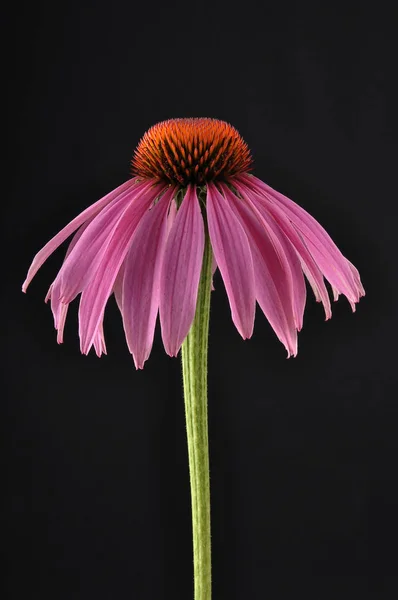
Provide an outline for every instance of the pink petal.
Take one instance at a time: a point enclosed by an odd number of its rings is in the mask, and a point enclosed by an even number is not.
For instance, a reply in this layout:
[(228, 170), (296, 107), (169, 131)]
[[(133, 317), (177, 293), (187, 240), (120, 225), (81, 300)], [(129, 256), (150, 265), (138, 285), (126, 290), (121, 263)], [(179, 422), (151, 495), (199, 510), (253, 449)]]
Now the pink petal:
[[(322, 302), (325, 312), (325, 321), (331, 318), (332, 314), (329, 295), (326, 288), (323, 277), (321, 273), (315, 263), (312, 266), (313, 271), (309, 269), (306, 262), (301, 259), (301, 265), (304, 273), (311, 287), (317, 302)], [(318, 279), (317, 279), (312, 275), (315, 271)]]
[(137, 369), (142, 369), (149, 356), (152, 346), (157, 314), (159, 306), (160, 284), (160, 278), (167, 235), (167, 212), (175, 190), (170, 188), (157, 203), (144, 215), (134, 235), (125, 263), (125, 270), (123, 284), (123, 296), (122, 305), (123, 319), (127, 342)]
[(214, 184), (210, 183), (207, 187), (207, 210), (208, 224), (211, 243), (215, 258), (224, 282), (229, 300), (233, 321), (243, 339), (250, 338), (253, 331), (255, 311), (255, 293), (253, 263), (252, 255), (248, 239), (240, 221), (226, 200), (219, 192)]
[(285, 235), (297, 253), (301, 262), (301, 266), (314, 292), (317, 301), (322, 301), (327, 319), (331, 318), (331, 309), (329, 296), (321, 273), (308, 249), (304, 243), (301, 237), (284, 212), (277, 204), (271, 202), (263, 196), (252, 192), (250, 188), (243, 184), (239, 184), (235, 183), (236, 187), (241, 194), (245, 194), (252, 204), (265, 216), (268, 214), (272, 216), (280, 230), (282, 235)]
[(217, 263), (214, 256), (214, 252), (212, 255), (212, 278), (211, 287), (211, 291), (213, 291), (215, 290), (214, 283), (214, 275), (217, 269)]
[(88, 285), (98, 268), (107, 251), (107, 247), (127, 208), (135, 205), (142, 198), (151, 197), (159, 187), (152, 187), (151, 181), (136, 185), (132, 190), (127, 191), (111, 204), (104, 208), (91, 222), (77, 241), (62, 266), (53, 284), (52, 296), (60, 298), (64, 302), (69, 303)]
[(161, 186), (155, 186), (148, 189), (140, 195), (134, 197), (133, 201), (129, 203), (120, 217), (117, 224), (108, 240), (105, 251), (101, 253), (102, 259), (88, 286), (83, 290), (79, 308), (79, 332), (82, 353), (88, 353), (102, 320), (107, 301), (113, 289), (116, 277), (130, 247), (133, 234), (162, 188)]
[(260, 219), (272, 244), (280, 264), (280, 268), (287, 278), (289, 290), (287, 292), (291, 299), (295, 325), (298, 331), (302, 330), (304, 310), (306, 299), (306, 288), (302, 270), (298, 256), (288, 239), (278, 226), (274, 219), (270, 215), (260, 204), (255, 202), (242, 186), (236, 188), (252, 209)]
[(53, 284), (51, 284), (46, 296), (45, 300), (46, 304), (51, 299), (51, 308), (53, 316), (54, 324), (55, 329), (58, 331), (57, 339), (58, 343), (63, 343), (63, 331), (67, 314), (69, 303), (63, 303), (61, 299), (57, 296), (53, 296)]
[(349, 266), (354, 279), (355, 284), (357, 287), (359, 291), (359, 296), (361, 297), (365, 296), (365, 291), (360, 279), (359, 271), (357, 269), (348, 259), (346, 259)]
[(190, 184), (179, 209), (167, 240), (161, 277), (160, 290), (160, 317), (163, 341), (166, 352), (171, 356), (176, 356), (190, 328), (195, 315), (197, 296), (203, 258), (204, 242), (204, 230), (203, 219), (195, 187)]
[(214, 256), (214, 254), (212, 254), (212, 266), (211, 268), (212, 274), (213, 277), (217, 268), (217, 262)]
[(57, 320), (56, 325), (56, 329), (58, 330), (57, 339), (57, 343), (59, 344), (63, 343), (63, 335), (65, 323), (69, 305), (67, 304), (62, 304), (60, 308), (59, 317)]
[(51, 284), (45, 297), (45, 303), (47, 303), (51, 298), (52, 291), (53, 285), (54, 284)]
[(175, 198), (170, 204), (169, 212), (167, 218), (167, 236), (168, 236), (170, 232), (174, 222), (177, 215), (177, 204), (175, 200)]
[[(63, 343), (63, 332), (69, 303), (63, 303), (59, 297), (53, 295), (53, 283), (52, 283), (45, 298), (45, 304), (52, 298), (51, 307), (54, 319), (54, 326), (58, 331), (57, 340), (58, 344)], [(78, 229), (68, 247), (64, 260), (65, 261), (81, 236), (93, 218), (89, 219)]]
[(284, 195), (279, 193), (257, 178), (244, 175), (237, 178), (256, 191), (260, 189), (264, 197), (280, 206), (302, 236), (304, 241), (320, 270), (333, 287), (348, 298), (353, 308), (356, 303), (364, 293), (362, 285), (356, 278), (350, 262), (345, 258), (322, 226), (306, 211)]
[(103, 328), (103, 323), (101, 323), (95, 335), (93, 343), (95, 351), (98, 357), (101, 357), (102, 353), (107, 354)]
[(87, 228), (91, 223), (95, 217), (96, 215), (87, 220), (77, 231), (73, 237), (67, 249), (67, 251), (64, 258), (64, 259), (63, 263), (68, 257)]
[(136, 185), (136, 177), (129, 180), (83, 211), (56, 235), (38, 252), (34, 258), (22, 287), (22, 291), (26, 292), (29, 284), (40, 268), (47, 259), (71, 234), (87, 220), (94, 217), (106, 206), (114, 201), (117, 201), (121, 195), (130, 190)]
[(279, 339), (287, 349), (288, 356), (297, 354), (297, 335), (293, 305), (292, 293), (293, 289), (291, 272), (286, 259), (281, 260), (281, 250), (279, 246), (279, 255), (275, 247), (275, 240), (270, 237), (274, 234), (265, 228), (264, 221), (249, 208), (245, 201), (240, 199), (230, 190), (223, 185), (224, 192), (229, 203), (237, 213), (249, 240), (253, 257), (256, 299)]
[(332, 289), (333, 297), (334, 301), (338, 301), (339, 295), (340, 295), (337, 289), (332, 286), (331, 285)]
[(116, 302), (121, 313), (123, 316), (123, 284), (125, 265), (125, 260), (121, 266), (119, 270), (114, 284), (113, 291), (115, 296)]

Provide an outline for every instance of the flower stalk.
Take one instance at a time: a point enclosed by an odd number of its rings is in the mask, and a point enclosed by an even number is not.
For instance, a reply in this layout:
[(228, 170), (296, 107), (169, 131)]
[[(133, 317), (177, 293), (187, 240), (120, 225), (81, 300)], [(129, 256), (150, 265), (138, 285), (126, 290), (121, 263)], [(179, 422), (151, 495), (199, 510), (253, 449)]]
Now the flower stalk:
[(211, 541), (210, 518), (210, 492), (207, 403), (207, 381), (208, 339), (212, 270), (212, 254), (208, 232), (206, 236), (203, 260), (195, 316), (192, 326), (182, 346), (182, 359), (184, 394), (189, 461), (192, 513), (194, 569), (194, 600), (211, 600)]

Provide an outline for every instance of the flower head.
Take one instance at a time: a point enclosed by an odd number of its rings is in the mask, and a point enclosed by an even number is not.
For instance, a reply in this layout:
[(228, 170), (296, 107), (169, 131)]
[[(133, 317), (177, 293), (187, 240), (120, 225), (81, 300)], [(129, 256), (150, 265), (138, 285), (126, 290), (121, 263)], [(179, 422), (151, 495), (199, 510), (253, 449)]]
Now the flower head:
[(302, 208), (249, 173), (252, 161), (248, 147), (239, 134), (230, 124), (214, 119), (196, 119), (173, 119), (154, 125), (142, 138), (132, 159), (133, 177), (84, 211), (48, 242), (35, 257), (23, 286), (24, 292), (38, 270), (53, 251), (74, 232), (63, 264), (46, 297), (51, 302), (58, 342), (62, 343), (65, 321), (69, 304), (80, 294), (79, 333), (82, 353), (87, 354), (93, 345), (98, 356), (106, 352), (103, 328), (104, 311), (109, 297), (114, 294), (122, 316), (128, 346), (137, 368), (142, 368), (151, 351), (156, 320), (159, 311), (163, 342), (167, 353), (175, 357), (188, 333), (194, 317), (206, 234), (210, 235), (214, 268), (219, 268), (228, 296), (234, 324), (244, 339), (252, 336), (256, 300), (289, 354), (297, 355), (297, 332), (301, 330), (306, 297), (305, 274), (318, 301), (322, 302), (328, 320), (332, 315), (325, 279), (330, 282), (335, 300), (344, 293), (353, 309), (364, 292), (357, 269), (343, 256), (321, 225)]
[(147, 131), (137, 147), (132, 162), (133, 171), (137, 176), (145, 178), (153, 178), (182, 186), (190, 184), (203, 185), (211, 181), (224, 180), (228, 177), (247, 172), (251, 166), (252, 160), (248, 146), (234, 127), (223, 121), (207, 118), (187, 118), (185, 119), (173, 119), (156, 124)]

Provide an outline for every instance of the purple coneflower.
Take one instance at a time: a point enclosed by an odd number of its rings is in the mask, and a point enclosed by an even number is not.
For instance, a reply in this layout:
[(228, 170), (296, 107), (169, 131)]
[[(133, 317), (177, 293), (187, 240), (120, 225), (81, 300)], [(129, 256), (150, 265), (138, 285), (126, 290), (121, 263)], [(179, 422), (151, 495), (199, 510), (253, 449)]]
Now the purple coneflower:
[(24, 292), (42, 264), (59, 245), (75, 232), (62, 266), (46, 297), (50, 300), (60, 344), (69, 304), (80, 292), (79, 331), (82, 352), (87, 354), (93, 345), (99, 357), (106, 350), (103, 329), (104, 308), (113, 292), (122, 315), (127, 342), (137, 368), (142, 368), (151, 351), (156, 320), (159, 311), (163, 342), (167, 353), (174, 357), (181, 348), (191, 488), (195, 600), (211, 600), (210, 492), (207, 413), (207, 348), (212, 274), (219, 267), (228, 295), (233, 321), (243, 339), (252, 336), (256, 300), (290, 356), (297, 354), (297, 332), (301, 329), (306, 296), (305, 274), (318, 301), (322, 301), (327, 319), (331, 316), (330, 300), (324, 279), (330, 282), (335, 300), (341, 293), (347, 297), (353, 309), (364, 292), (357, 270), (341, 253), (323, 228), (302, 208), (249, 173), (252, 161), (248, 147), (236, 130), (224, 121), (201, 118), (168, 120), (152, 127), (143, 137), (132, 160), (134, 177), (84, 211), (51, 240), (35, 257), (23, 287)]
[(357, 269), (344, 257), (321, 225), (302, 208), (249, 173), (252, 161), (248, 147), (235, 128), (223, 121), (207, 118), (165, 120), (149, 129), (140, 142), (132, 159), (133, 177), (84, 211), (48, 242), (35, 257), (23, 286), (24, 292), (38, 270), (55, 249), (75, 232), (62, 266), (48, 293), (58, 335), (57, 340), (61, 343), (69, 303), (80, 293), (79, 332), (82, 353), (87, 354), (93, 345), (98, 356), (106, 352), (103, 328), (104, 311), (109, 297), (114, 294), (122, 316), (128, 346), (137, 368), (142, 368), (151, 351), (156, 320), (159, 311), (164, 348), (170, 356), (177, 355), (194, 319), (206, 236), (208, 231), (213, 257), (213, 272), (218, 266), (226, 288), (234, 324), (243, 338), (250, 338), (253, 331), (256, 299), (289, 356), (297, 354), (297, 332), (301, 330), (306, 297), (305, 274), (318, 301), (323, 303), (326, 319), (331, 317), (330, 301), (324, 278), (331, 284), (335, 300), (341, 293), (346, 296), (353, 309), (364, 292)]

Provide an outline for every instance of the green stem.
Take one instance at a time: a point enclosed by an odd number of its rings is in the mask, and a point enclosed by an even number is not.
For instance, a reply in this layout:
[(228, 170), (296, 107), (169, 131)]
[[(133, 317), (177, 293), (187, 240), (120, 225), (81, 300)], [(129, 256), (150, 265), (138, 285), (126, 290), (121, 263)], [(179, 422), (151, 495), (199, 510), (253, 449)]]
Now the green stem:
[(184, 393), (189, 461), (192, 508), (193, 538), (194, 568), (194, 600), (211, 600), (211, 544), (210, 521), (210, 494), (207, 405), (207, 365), (209, 320), (210, 306), (212, 253), (207, 233), (195, 317), (189, 333), (182, 346), (182, 358)]

